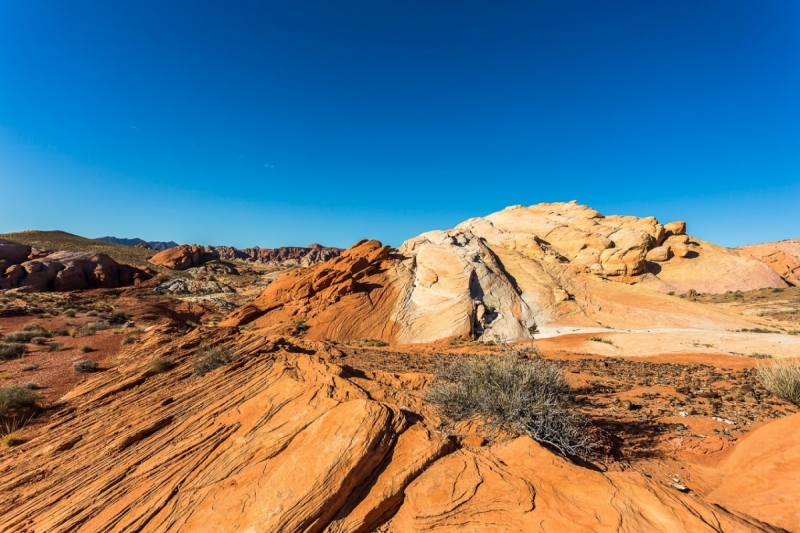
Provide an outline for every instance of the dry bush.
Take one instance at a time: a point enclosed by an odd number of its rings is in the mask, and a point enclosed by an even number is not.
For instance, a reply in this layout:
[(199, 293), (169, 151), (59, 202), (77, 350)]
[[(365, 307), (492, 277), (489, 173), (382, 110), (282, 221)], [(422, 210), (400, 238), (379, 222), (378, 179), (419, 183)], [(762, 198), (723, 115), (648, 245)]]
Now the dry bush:
[(78, 351), (82, 353), (88, 353), (94, 351), (94, 349), (87, 345), (83, 345), (79, 347), (78, 346)]
[(53, 342), (48, 345), (48, 349), (50, 352), (54, 352), (59, 351), (63, 348), (63, 343), (59, 342)]
[(161, 373), (169, 370), (176, 365), (170, 360), (162, 356), (158, 356), (152, 360), (148, 368), (148, 374), (152, 375)]
[(46, 330), (42, 326), (35, 322), (31, 322), (23, 327), (23, 331), (42, 331)]
[(447, 419), (457, 422), (479, 417), (485, 420), (492, 429), (513, 428), (522, 431), (541, 443), (551, 446), (566, 456), (586, 458), (598, 445), (585, 418), (576, 411), (570, 396), (570, 388), (563, 373), (558, 366), (542, 359), (522, 360), (511, 355), (501, 356), (465, 356), (440, 367), (435, 373), (437, 380), (426, 393), (426, 399)]
[(14, 418), (11, 420), (5, 420), (0, 426), (0, 442), (7, 447), (12, 447), (22, 444), (26, 441), (20, 437), (18, 433), (27, 423), (29, 419), (27, 420), (23, 418)]
[(25, 346), (21, 344), (15, 343), (8, 344), (4, 343), (0, 343), (0, 360), (8, 360), (22, 358), (26, 350)]
[(795, 405), (800, 406), (800, 361), (778, 360), (771, 364), (763, 366), (758, 369), (758, 374), (765, 387), (771, 392), (780, 398), (785, 400)]
[(10, 409), (21, 407), (27, 407), (35, 405), (38, 398), (37, 394), (30, 389), (23, 386), (12, 385), (7, 387), (0, 387), (0, 416), (4, 416)]
[(34, 337), (45, 337), (49, 338), (53, 335), (48, 332), (40, 330), (35, 330), (33, 331), (23, 331), (11, 332), (3, 336), (3, 340), (10, 342), (22, 342), (26, 343), (31, 341)]
[(199, 351), (193, 363), (193, 370), (196, 375), (202, 376), (211, 371), (232, 362), (235, 358), (231, 352), (226, 347), (218, 346), (216, 347), (204, 348)]
[(42, 345), (46, 344), (48, 339), (44, 337), (39, 336), (37, 337), (33, 337), (30, 342), (33, 344), (38, 345)]
[(90, 360), (78, 360), (73, 363), (73, 370), (79, 373), (90, 373), (96, 371), (99, 365), (95, 362)]

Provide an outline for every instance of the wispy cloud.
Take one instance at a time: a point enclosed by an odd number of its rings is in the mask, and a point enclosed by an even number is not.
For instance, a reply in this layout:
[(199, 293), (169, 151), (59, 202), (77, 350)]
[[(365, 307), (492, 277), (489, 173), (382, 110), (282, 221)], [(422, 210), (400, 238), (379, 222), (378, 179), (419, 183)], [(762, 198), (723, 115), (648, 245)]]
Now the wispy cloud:
[(275, 165), (266, 163), (266, 164), (263, 165), (264, 168), (272, 169), (275, 168)]

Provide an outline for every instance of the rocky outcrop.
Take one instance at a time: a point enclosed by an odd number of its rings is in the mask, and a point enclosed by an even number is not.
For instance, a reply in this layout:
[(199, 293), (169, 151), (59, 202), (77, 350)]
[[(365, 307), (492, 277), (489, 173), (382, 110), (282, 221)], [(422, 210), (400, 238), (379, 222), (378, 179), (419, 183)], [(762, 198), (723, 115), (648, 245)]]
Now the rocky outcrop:
[[(62, 398), (49, 423), (33, 428), (26, 443), (0, 452), (0, 528), (5, 531), (57, 532), (133, 531), (382, 532), (675, 531), (777, 531), (773, 527), (742, 512), (732, 512), (694, 494), (685, 494), (633, 470), (605, 473), (571, 464), (526, 437), (501, 439), (492, 446), (465, 443), (461, 450), (447, 434), (438, 431), (439, 421), (421, 397), (426, 376), (412, 373), (400, 375), (383, 372), (355, 373), (333, 363), (335, 355), (320, 345), (302, 347), (229, 328), (199, 328), (185, 335), (166, 325), (152, 330), (117, 358), (115, 366), (89, 379)], [(201, 376), (192, 376), (191, 363), (202, 346), (225, 346), (236, 356), (233, 362)], [(796, 462), (789, 462), (784, 494), (797, 494)], [(153, 357), (169, 358), (169, 370), (152, 371)], [(783, 521), (792, 502), (775, 509)], [(775, 468), (785, 464), (765, 456), (761, 460)], [(741, 498), (728, 504), (736, 510)]]
[(800, 239), (796, 239), (767, 243), (757, 244), (740, 247), (735, 249), (741, 256), (758, 260), (764, 263), (774, 270), (788, 283), (795, 286), (800, 286)]
[(115, 244), (145, 249), (151, 249), (160, 251), (177, 246), (179, 245), (172, 241), (165, 242), (161, 241), (145, 241), (139, 238), (118, 238), (111, 236), (97, 238), (94, 240)]
[(20, 289), (30, 291), (67, 291), (100, 288), (114, 288), (137, 284), (150, 278), (151, 274), (142, 269), (118, 263), (105, 254), (88, 252), (49, 252), (33, 249), (28, 246), (12, 244), (0, 244), (0, 289)]
[(537, 332), (556, 331), (561, 328), (646, 328), (659, 326), (724, 330), (754, 327), (743, 320), (670, 295), (690, 291), (713, 292), (787, 286), (781, 276), (764, 263), (686, 235), (684, 221), (662, 225), (653, 217), (605, 216), (590, 208), (570, 203), (512, 207), (486, 217), (470, 219), (450, 230), (428, 232), (405, 242), (395, 253), (375, 241), (362, 241), (336, 259), (284, 275), (262, 292), (258, 298), (226, 319), (228, 325), (254, 324), (269, 331), (294, 332), (294, 323), (301, 320), (309, 338), (338, 340), (377, 339), (396, 344), (429, 342), (457, 337), (499, 342), (530, 339)]
[(216, 254), (202, 246), (194, 245), (181, 245), (164, 250), (155, 255), (148, 260), (151, 264), (162, 267), (174, 270), (184, 270), (194, 266), (198, 266), (210, 260), (219, 258)]
[(270, 264), (275, 264), (283, 266), (308, 266), (329, 260), (341, 254), (342, 250), (338, 248), (326, 247), (316, 244), (312, 244), (307, 247), (283, 247), (271, 249), (258, 247), (241, 249), (225, 246), (212, 246), (208, 248), (223, 260), (239, 260)]
[(337, 248), (323, 247), (312, 243), (308, 248), (296, 247), (285, 247), (272, 249), (248, 248), (241, 250), (233, 247), (221, 246), (180, 245), (163, 251), (150, 258), (150, 262), (155, 265), (175, 270), (184, 270), (217, 259), (225, 261), (248, 261), (266, 264), (272, 264), (284, 267), (299, 266), (307, 267), (337, 257), (343, 251)]

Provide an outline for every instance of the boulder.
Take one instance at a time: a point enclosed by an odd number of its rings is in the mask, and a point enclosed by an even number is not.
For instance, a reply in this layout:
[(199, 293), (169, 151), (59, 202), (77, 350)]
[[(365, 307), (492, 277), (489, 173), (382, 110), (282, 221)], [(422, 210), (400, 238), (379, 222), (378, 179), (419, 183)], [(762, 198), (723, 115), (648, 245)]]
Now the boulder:
[(184, 270), (191, 267), (200, 265), (209, 260), (220, 258), (217, 254), (198, 245), (180, 245), (160, 252), (149, 259), (150, 264), (174, 270)]
[(28, 246), (19, 244), (0, 244), (0, 261), (5, 261), (7, 265), (15, 265), (27, 261), (32, 249)]
[(646, 257), (646, 261), (659, 262), (663, 262), (667, 261), (673, 257), (673, 253), (670, 246), (660, 246), (652, 249), (647, 252)]
[(667, 237), (674, 235), (686, 235), (686, 221), (674, 221), (668, 223), (664, 225), (664, 229), (666, 233)]

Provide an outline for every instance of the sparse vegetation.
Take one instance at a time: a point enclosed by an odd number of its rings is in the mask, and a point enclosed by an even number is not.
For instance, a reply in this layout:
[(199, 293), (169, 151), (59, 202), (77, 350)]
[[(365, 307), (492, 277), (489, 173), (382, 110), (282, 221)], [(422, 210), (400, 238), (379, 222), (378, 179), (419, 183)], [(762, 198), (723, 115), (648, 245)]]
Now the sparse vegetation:
[(46, 330), (42, 326), (35, 322), (33, 322), (28, 324), (23, 327), (23, 331), (29, 332), (30, 331), (42, 331)]
[(48, 349), (50, 352), (54, 352), (59, 351), (63, 348), (63, 343), (59, 342), (53, 342), (48, 345)]
[(23, 386), (15, 385), (5, 387), (0, 387), (0, 416), (4, 416), (9, 410), (17, 408), (34, 406), (38, 398), (37, 394), (31, 390)]
[(569, 385), (559, 367), (542, 359), (523, 360), (513, 356), (465, 356), (440, 367), (435, 373), (437, 380), (426, 394), (426, 399), (433, 404), (445, 419), (456, 422), (480, 417), (493, 429), (508, 428), (524, 432), (539, 442), (550, 446), (567, 456), (586, 458), (597, 445), (587, 421), (579, 414), (572, 404)]
[(0, 442), (7, 447), (11, 447), (19, 445), (25, 442), (19, 435), (19, 431), (24, 428), (28, 421), (24, 418), (20, 417), (21, 418), (14, 418), (10, 420), (5, 420), (0, 427)]
[(27, 372), (34, 371), (39, 369), (39, 365), (37, 364), (29, 364), (31, 365), (26, 365), (21, 368), (22, 372)]
[(46, 344), (48, 339), (40, 336), (41, 337), (35, 337), (31, 339), (31, 343), (37, 345), (42, 345)]
[(25, 343), (30, 342), (33, 338), (38, 337), (52, 337), (51, 333), (39, 330), (34, 331), (23, 331), (11, 332), (3, 336), (3, 340), (10, 342), (21, 342)]
[(134, 343), (136, 341), (136, 337), (132, 336), (127, 336), (122, 339), (121, 343), (122, 345), (126, 345)]
[(758, 369), (758, 374), (762, 382), (767, 389), (780, 398), (792, 403), (797, 406), (800, 406), (800, 362), (796, 361), (783, 360), (779, 360)]
[(361, 339), (358, 344), (362, 346), (375, 347), (384, 347), (389, 344), (381, 340), (373, 339)]
[(768, 334), (769, 333), (777, 333), (777, 331), (775, 331), (764, 328), (756, 327), (758, 328), (746, 329), (747, 328), (738, 330), (738, 332), (762, 333)]
[(202, 376), (215, 369), (225, 365), (231, 363), (235, 358), (228, 348), (221, 346), (202, 348), (198, 353), (193, 363), (193, 370), (196, 375)]
[(71, 309), (66, 309), (63, 313), (63, 315), (70, 318), (74, 318), (76, 315), (77, 311), (75, 309), (69, 308)]
[(754, 359), (771, 359), (773, 356), (769, 354), (763, 353), (752, 353), (747, 356)]
[(79, 373), (88, 373), (95, 372), (98, 368), (98, 364), (91, 360), (82, 359), (74, 362), (73, 365), (73, 370)]
[(88, 353), (94, 351), (94, 349), (89, 346), (85, 345), (83, 345), (78, 347), (78, 351), (82, 353)]
[(26, 350), (25, 346), (21, 344), (15, 343), (0, 343), (0, 360), (8, 360), (22, 358)]
[(175, 366), (174, 362), (162, 356), (158, 356), (152, 360), (148, 368), (148, 373), (151, 375), (158, 374), (167, 371)]
[(590, 341), (599, 342), (611, 345), (613, 346), (614, 345), (612, 341), (608, 339), (605, 339), (601, 337), (597, 336), (593, 336), (589, 338)]
[(299, 318), (293, 322), (294, 327), (302, 333), (305, 333), (310, 327), (303, 318)]

